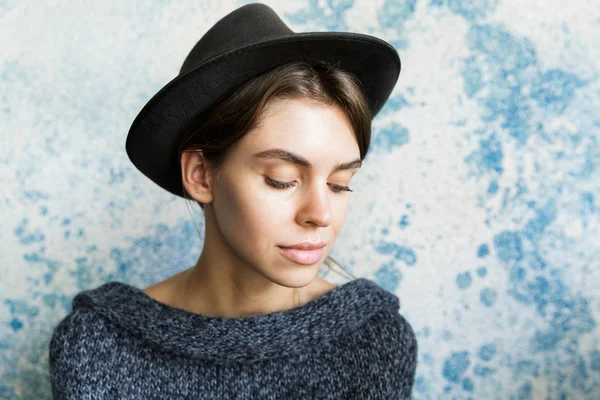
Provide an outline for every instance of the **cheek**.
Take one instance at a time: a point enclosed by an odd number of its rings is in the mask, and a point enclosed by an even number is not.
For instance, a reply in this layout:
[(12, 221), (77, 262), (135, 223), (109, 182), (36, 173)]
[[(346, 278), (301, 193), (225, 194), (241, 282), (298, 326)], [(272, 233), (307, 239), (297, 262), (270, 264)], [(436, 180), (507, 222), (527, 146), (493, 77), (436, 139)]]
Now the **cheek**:
[(345, 211), (341, 211), (337, 214), (334, 214), (334, 223), (332, 224), (333, 228), (333, 233), (336, 237), (337, 236), (339, 235), (343, 227), (346, 220), (347, 212), (347, 210), (343, 210)]
[(248, 222), (248, 229), (252, 231), (256, 236), (254, 241), (258, 246), (271, 247), (275, 244), (287, 241), (286, 230), (290, 230), (290, 221), (293, 216), (293, 205), (291, 201), (286, 201), (282, 195), (267, 188), (259, 188), (255, 192), (247, 201), (247, 210), (246, 219)]
[(237, 246), (255, 249), (263, 247), (268, 249), (285, 238), (284, 229), (289, 222), (290, 202), (282, 202), (281, 196), (257, 185), (250, 184), (246, 181), (246, 185), (225, 183), (221, 186), (217, 200), (219, 206), (215, 208), (219, 225), (226, 239)]

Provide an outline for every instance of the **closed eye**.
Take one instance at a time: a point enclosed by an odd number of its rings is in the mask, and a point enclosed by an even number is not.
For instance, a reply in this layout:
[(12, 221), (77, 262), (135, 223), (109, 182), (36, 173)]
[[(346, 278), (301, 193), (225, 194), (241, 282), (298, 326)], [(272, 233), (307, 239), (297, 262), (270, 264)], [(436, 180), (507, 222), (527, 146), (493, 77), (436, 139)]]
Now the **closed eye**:
[[(294, 182), (281, 182), (273, 180), (265, 176), (265, 182), (270, 186), (277, 189), (284, 189), (296, 186)], [(333, 184), (329, 184), (332, 189), (334, 193), (353, 192), (348, 186), (345, 186)]]

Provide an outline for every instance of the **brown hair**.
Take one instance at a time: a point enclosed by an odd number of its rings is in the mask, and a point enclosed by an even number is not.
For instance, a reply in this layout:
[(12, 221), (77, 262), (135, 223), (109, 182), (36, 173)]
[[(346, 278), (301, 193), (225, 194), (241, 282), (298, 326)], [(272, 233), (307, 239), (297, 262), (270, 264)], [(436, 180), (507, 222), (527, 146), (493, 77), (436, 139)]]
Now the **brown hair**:
[[(230, 148), (250, 131), (259, 124), (265, 108), (270, 102), (279, 99), (305, 99), (329, 106), (333, 105), (338, 106), (344, 111), (350, 121), (359, 146), (361, 161), (365, 158), (370, 145), (371, 129), (371, 113), (360, 81), (351, 74), (341, 69), (321, 61), (298, 61), (284, 64), (241, 85), (228, 94), (206, 113), (199, 116), (189, 126), (186, 137), (179, 148), (179, 158), (183, 152), (201, 151), (212, 173), (218, 174), (229, 153)], [(328, 257), (352, 277), (356, 278), (332, 258)], [(183, 196), (188, 200), (189, 195), (183, 186)], [(325, 263), (330, 270), (332, 268), (326, 259)], [(205, 205), (197, 202), (203, 211)]]

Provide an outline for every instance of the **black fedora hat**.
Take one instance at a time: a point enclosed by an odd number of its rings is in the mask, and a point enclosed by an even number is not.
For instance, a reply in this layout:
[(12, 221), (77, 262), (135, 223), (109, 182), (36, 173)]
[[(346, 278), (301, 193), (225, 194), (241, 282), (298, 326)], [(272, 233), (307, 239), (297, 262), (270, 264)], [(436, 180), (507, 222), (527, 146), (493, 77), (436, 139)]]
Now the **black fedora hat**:
[(372, 119), (380, 111), (396, 84), (401, 68), (399, 56), (394, 47), (381, 39), (368, 35), (346, 32), (316, 32), (294, 33), (271, 8), (263, 4), (254, 3), (242, 6), (222, 18), (203, 35), (186, 57), (178, 75), (153, 96), (142, 109), (133, 122), (128, 133), (125, 146), (128, 156), (137, 169), (161, 187), (174, 194), (183, 197), (183, 188), (178, 147), (190, 122), (216, 104), (222, 97), (241, 84), (286, 62), (310, 59), (328, 62), (356, 76), (364, 88)]

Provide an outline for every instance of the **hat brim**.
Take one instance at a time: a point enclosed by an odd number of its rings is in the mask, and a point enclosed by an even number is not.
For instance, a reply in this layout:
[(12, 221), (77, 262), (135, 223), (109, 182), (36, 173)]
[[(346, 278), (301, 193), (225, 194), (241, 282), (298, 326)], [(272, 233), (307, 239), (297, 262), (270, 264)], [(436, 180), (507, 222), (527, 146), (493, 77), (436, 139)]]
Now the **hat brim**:
[(388, 43), (373, 36), (347, 32), (306, 32), (293, 34), (275, 39), (252, 44), (217, 55), (173, 79), (151, 98), (135, 118), (127, 135), (125, 147), (131, 162), (145, 175), (161, 187), (176, 195), (183, 197), (183, 189), (178, 147), (185, 129), (194, 117), (210, 109), (222, 96), (241, 84), (285, 62), (309, 58), (330, 62), (355, 75), (362, 82), (373, 119), (387, 101), (397, 81), (401, 68), (400, 59), (396, 50)]

